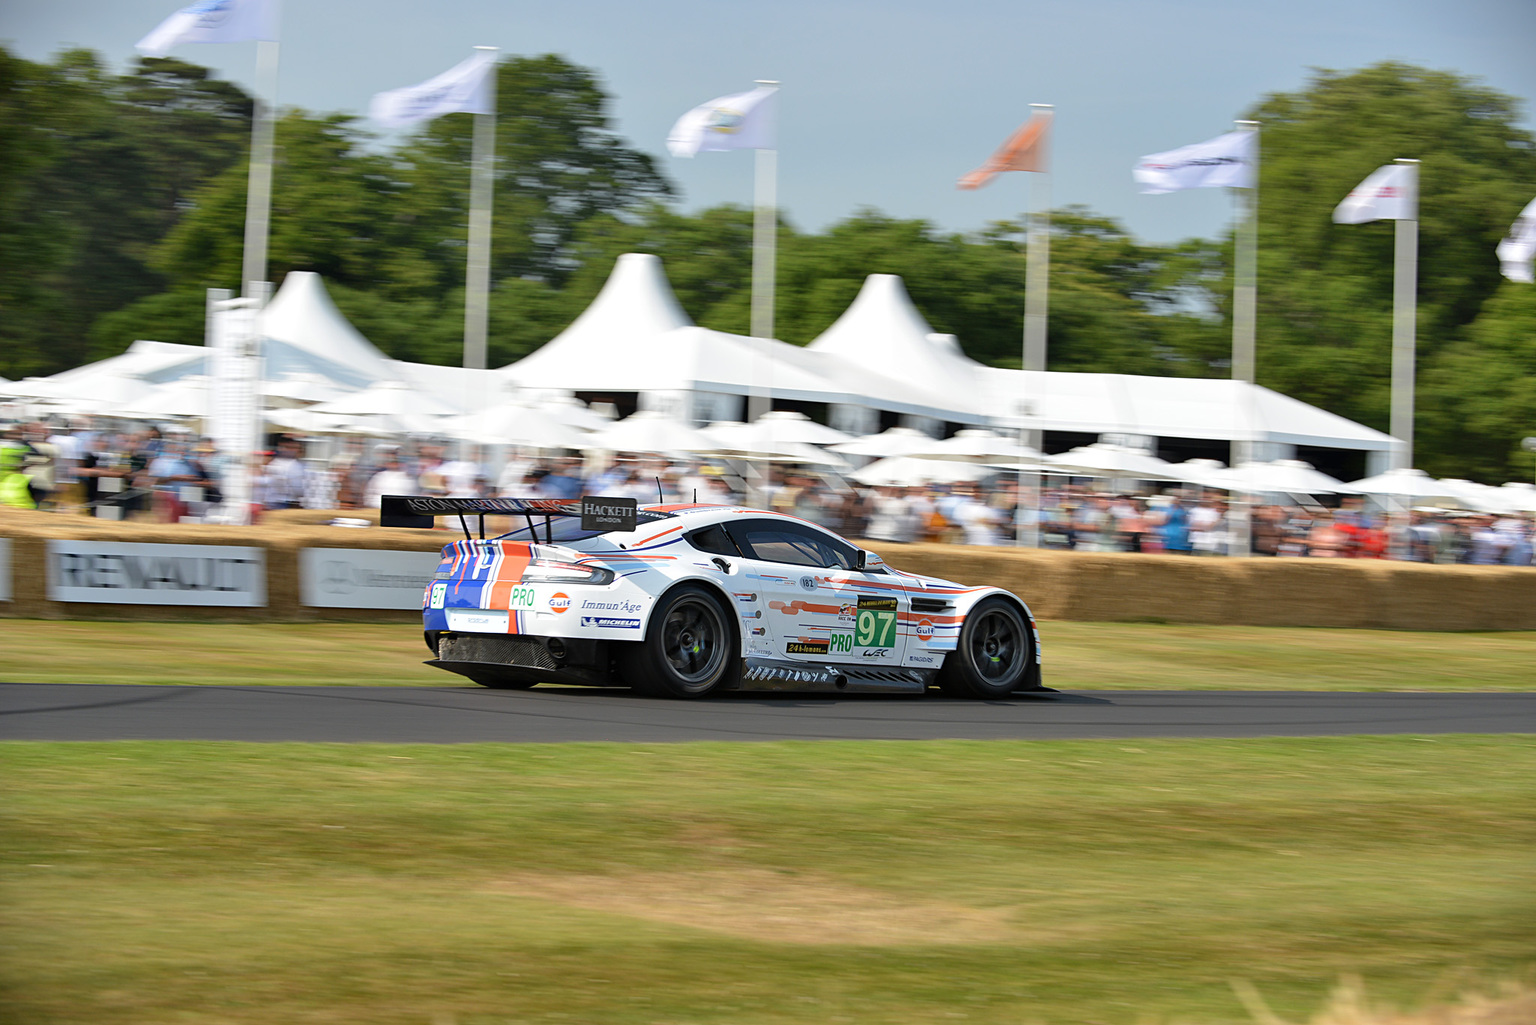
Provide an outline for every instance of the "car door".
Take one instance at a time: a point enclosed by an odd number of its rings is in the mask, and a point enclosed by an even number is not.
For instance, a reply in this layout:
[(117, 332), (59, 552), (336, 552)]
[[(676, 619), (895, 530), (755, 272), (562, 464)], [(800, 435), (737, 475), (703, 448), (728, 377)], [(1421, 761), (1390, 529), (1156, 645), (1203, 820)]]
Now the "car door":
[(768, 635), (777, 656), (794, 661), (836, 662), (894, 667), (902, 664), (905, 644), (900, 627), (909, 597), (887, 573), (859, 570), (859, 549), (834, 535), (796, 521), (762, 517), (732, 522), (727, 528), (745, 558), (744, 568), (760, 591)]

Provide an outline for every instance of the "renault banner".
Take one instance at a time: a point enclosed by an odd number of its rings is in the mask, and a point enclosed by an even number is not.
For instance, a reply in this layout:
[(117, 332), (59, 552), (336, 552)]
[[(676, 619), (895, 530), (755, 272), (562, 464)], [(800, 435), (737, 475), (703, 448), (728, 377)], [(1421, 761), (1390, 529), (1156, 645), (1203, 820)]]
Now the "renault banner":
[(175, 605), (217, 607), (264, 607), (266, 603), (265, 550), (258, 547), (53, 540), (47, 541), (47, 596), (52, 601), (124, 604)]

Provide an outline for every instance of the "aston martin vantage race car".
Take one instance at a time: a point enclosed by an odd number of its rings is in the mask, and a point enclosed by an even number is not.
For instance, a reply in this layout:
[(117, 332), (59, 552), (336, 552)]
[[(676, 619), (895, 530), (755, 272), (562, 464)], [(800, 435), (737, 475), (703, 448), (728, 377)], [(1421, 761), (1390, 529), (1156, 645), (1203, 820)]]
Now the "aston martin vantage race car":
[[(628, 687), (656, 696), (695, 698), (725, 690), (923, 693), (933, 685), (960, 697), (997, 698), (1019, 690), (1042, 690), (1038, 630), (1026, 603), (1007, 591), (905, 573), (885, 564), (881, 557), (805, 520), (757, 509), (706, 505), (638, 505), (634, 499), (587, 496), (575, 501), (388, 496), (381, 503), (382, 526), (431, 527), (437, 517), (457, 516), (466, 538), (444, 546), (439, 567), (423, 594), (424, 631), (434, 665), (489, 687), (526, 688), (545, 681)], [(520, 528), (486, 539), (485, 516), (516, 517)], [(479, 522), (479, 537), (472, 535), (469, 516)]]

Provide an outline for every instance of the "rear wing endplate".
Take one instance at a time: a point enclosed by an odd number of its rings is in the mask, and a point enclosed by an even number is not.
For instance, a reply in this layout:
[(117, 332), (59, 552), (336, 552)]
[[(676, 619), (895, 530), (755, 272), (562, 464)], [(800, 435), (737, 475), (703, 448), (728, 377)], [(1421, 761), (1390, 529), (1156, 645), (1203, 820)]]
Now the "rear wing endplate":
[(606, 531), (633, 531), (639, 523), (667, 518), (670, 513), (639, 509), (635, 498), (584, 496), (576, 500), (504, 498), (444, 498), (425, 496), (382, 496), (380, 506), (380, 524), (385, 527), (432, 528), (437, 517), (457, 516), (467, 539), (472, 537), (465, 516), (478, 516), (480, 537), (484, 539), (484, 517), (488, 515), (519, 516), (526, 518), (530, 534), (536, 536), (534, 518), (544, 518), (547, 544), (555, 517), (580, 517), (583, 530)]

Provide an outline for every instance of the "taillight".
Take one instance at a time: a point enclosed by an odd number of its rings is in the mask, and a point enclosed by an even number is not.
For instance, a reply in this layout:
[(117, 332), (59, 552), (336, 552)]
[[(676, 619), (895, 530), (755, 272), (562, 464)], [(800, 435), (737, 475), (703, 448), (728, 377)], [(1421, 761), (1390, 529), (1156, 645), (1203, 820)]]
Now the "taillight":
[(523, 569), (522, 582), (543, 582), (569, 584), (583, 584), (602, 585), (610, 583), (614, 580), (614, 574), (610, 569), (547, 559), (534, 559)]

